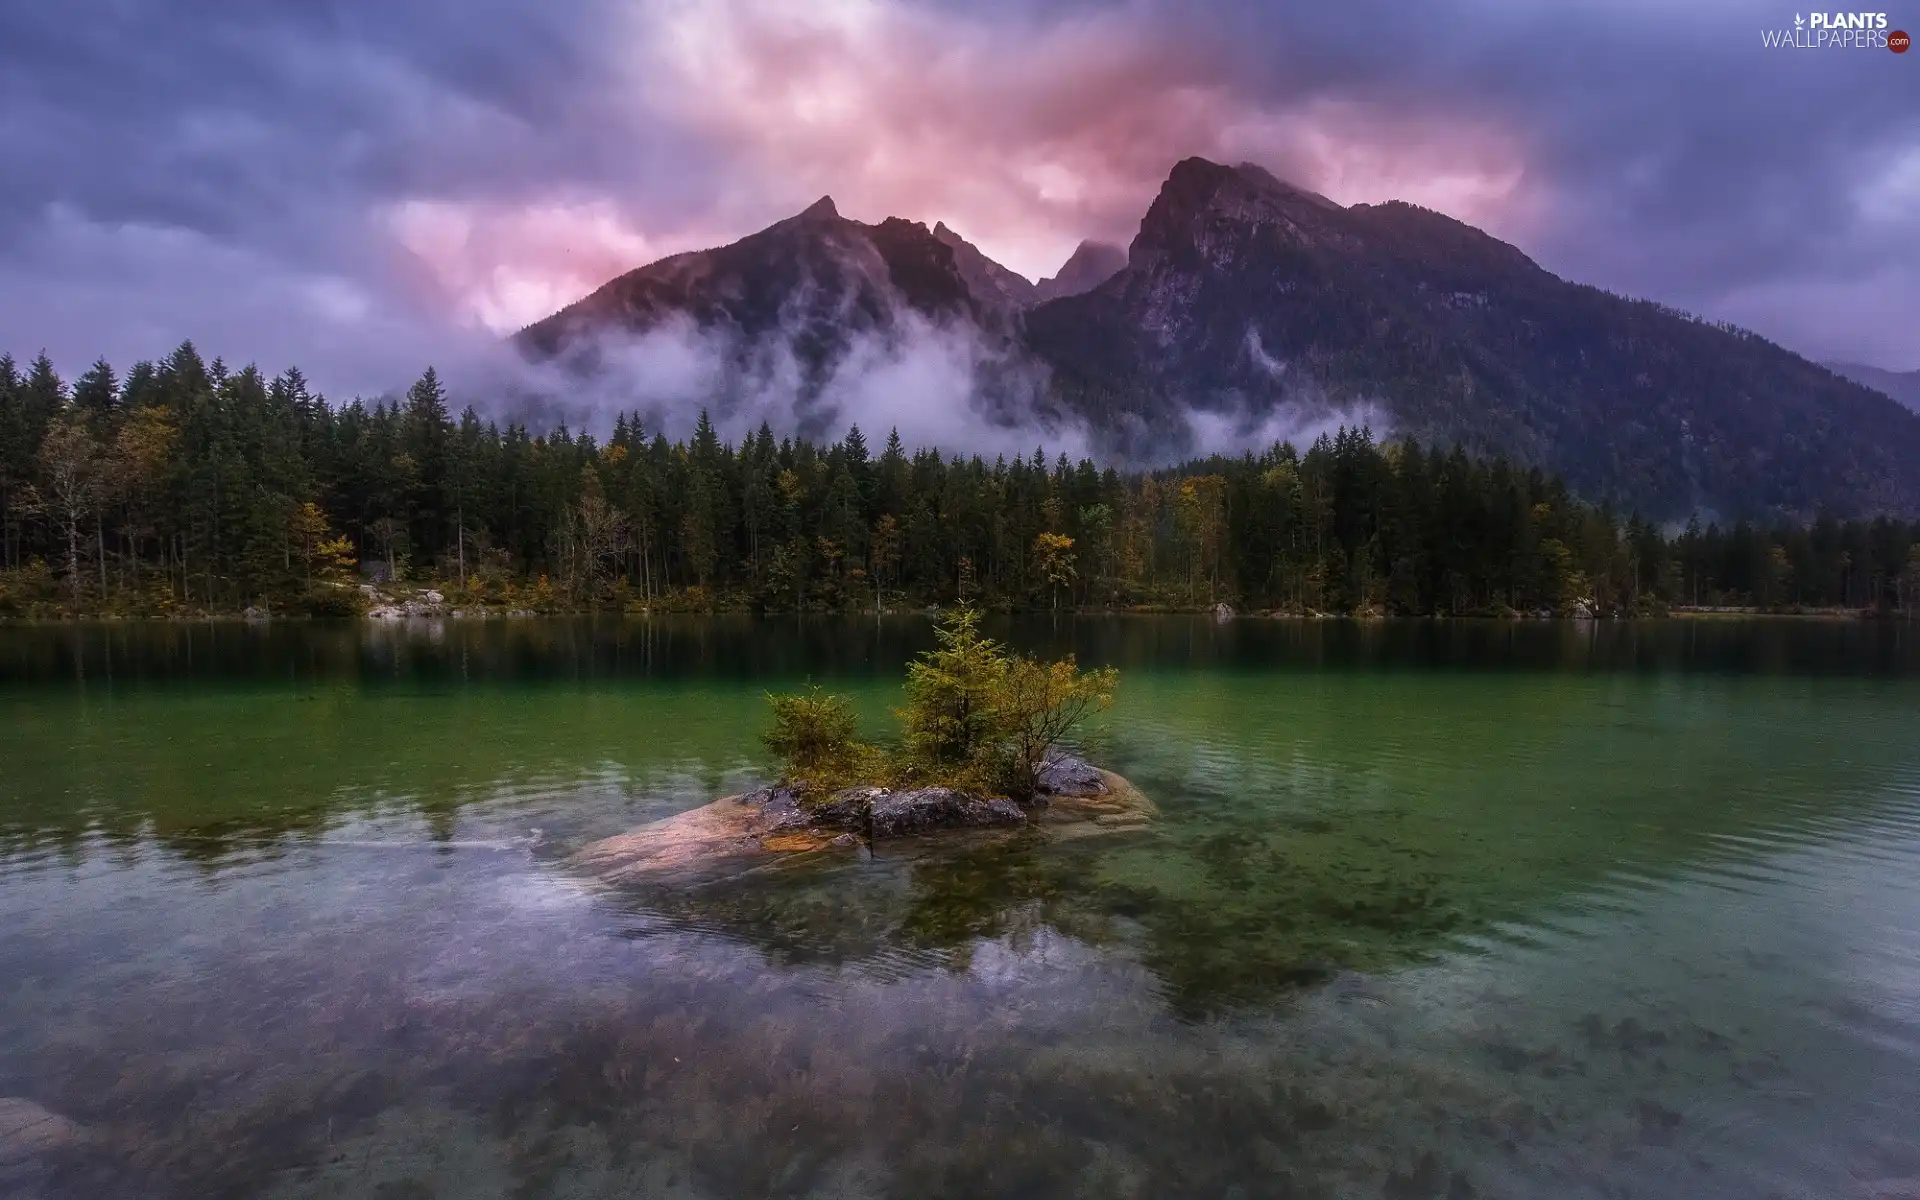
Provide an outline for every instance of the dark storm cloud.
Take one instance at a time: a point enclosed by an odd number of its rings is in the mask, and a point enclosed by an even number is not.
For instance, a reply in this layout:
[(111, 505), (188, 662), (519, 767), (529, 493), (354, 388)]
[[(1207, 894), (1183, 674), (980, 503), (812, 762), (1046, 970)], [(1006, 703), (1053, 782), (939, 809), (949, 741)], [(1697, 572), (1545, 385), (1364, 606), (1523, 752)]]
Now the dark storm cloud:
[[(1279, 85), (1371, 90), (1411, 103), (1436, 101), (1503, 115), (1527, 142), (1530, 172), (1552, 189), (1545, 220), (1519, 240), (1537, 259), (1562, 274), (1747, 324), (1806, 353), (1920, 365), (1914, 317), (1920, 309), (1920, 121), (1920, 62), (1879, 49), (1781, 50), (1762, 46), (1761, 30), (1792, 26), (1791, 6), (1750, 3), (1558, 5), (1403, 6), (1364, 1), (1323, 8), (1319, 17), (1300, 14), (1243, 16), (1239, 46), (1280, 45), (1267, 67)], [(1894, 28), (1920, 24), (1920, 5), (1888, 14)]]
[(565, 188), (635, 197), (661, 220), (696, 211), (704, 196), (672, 182), (700, 169), (698, 149), (647, 123), (616, 91), (616, 63), (596, 37), (609, 18), (585, 5), (568, 6), (564, 21), (548, 5), (484, 1), (466, 4), (241, 6), (137, 2), (7, 6), (0, 13), (0, 152), (11, 178), (0, 192), (0, 325), (8, 350), (30, 354), (45, 345), (71, 369), (99, 352), (125, 363), (192, 335), (210, 351), (272, 363), (297, 360), (344, 389), (379, 389), (417, 370), (427, 357), (469, 341), (415, 289), (382, 214), (414, 196), (510, 204)]
[(944, 218), (1029, 274), (1049, 270), (1080, 235), (1127, 237), (1169, 163), (1186, 153), (1249, 157), (1346, 201), (1405, 195), (1485, 225), (1560, 273), (1740, 322), (1811, 354), (1920, 366), (1911, 331), (1920, 291), (1920, 55), (1764, 50), (1759, 31), (1793, 19), (1760, 5), (1385, 4), (1376, 0), (1309, 6), (908, 5), (849, 0), (800, 7), (768, 0), (287, 4), (91, 0), (0, 9), (0, 343), (19, 354), (49, 348), (70, 371), (100, 352), (123, 364), (191, 335), (211, 353), (301, 365), (333, 390), (380, 390), (655, 255), (738, 235), (830, 190), (852, 216)]

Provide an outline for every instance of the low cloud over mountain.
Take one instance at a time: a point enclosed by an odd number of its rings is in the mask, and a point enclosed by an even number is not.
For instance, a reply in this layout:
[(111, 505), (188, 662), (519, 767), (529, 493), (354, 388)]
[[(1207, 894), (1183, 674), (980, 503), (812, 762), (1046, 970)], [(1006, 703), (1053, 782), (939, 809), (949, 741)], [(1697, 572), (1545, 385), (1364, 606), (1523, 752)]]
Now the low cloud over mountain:
[(1122, 260), (1084, 244), (1058, 276), (1069, 294), (1048, 296), (948, 228), (892, 218), (870, 225), (842, 217), (830, 200), (721, 249), (680, 254), (625, 274), (517, 336), (530, 358), (573, 382), (549, 392), (687, 420), (692, 406), (712, 406), (724, 425), (759, 422), (816, 434), (859, 420), (963, 447), (1009, 449), (1040, 442), (1151, 463), (1309, 435), (1344, 422), (1515, 458), (1560, 472), (1587, 496), (1665, 518), (1697, 511), (1806, 514), (1825, 506), (1866, 511), (1920, 510), (1920, 420), (1888, 401), (1752, 334), (1556, 278), (1514, 247), (1438, 212), (1405, 203), (1344, 206), (1259, 168), (1186, 159), (1171, 171)]

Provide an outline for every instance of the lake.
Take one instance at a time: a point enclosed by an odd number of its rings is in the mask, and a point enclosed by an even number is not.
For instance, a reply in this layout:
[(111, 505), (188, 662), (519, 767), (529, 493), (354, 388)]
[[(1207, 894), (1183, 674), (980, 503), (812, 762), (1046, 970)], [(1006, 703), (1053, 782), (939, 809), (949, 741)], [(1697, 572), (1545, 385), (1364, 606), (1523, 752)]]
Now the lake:
[(723, 879), (612, 890), (567, 864), (577, 847), (764, 779), (763, 693), (813, 680), (850, 693), (879, 733), (909, 657), (932, 642), (922, 618), (0, 627), (0, 1098), (0, 1192), (10, 1196), (525, 1197), (1883, 1197), (1920, 1195), (1920, 624), (1771, 620), (1616, 623), (1230, 622), (1174, 617), (1002, 621), (989, 630), (1018, 646), (1121, 668), (1120, 698), (1087, 747), (1159, 803), (1153, 827), (1067, 842), (901, 843)]

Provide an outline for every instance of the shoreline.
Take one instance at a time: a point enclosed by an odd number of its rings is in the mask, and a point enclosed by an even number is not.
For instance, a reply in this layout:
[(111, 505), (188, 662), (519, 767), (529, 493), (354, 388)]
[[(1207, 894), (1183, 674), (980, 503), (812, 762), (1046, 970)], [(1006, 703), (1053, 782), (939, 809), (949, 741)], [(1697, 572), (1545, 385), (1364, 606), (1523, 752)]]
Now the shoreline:
[[(571, 620), (647, 621), (665, 619), (866, 619), (927, 618), (942, 610), (934, 607), (899, 607), (872, 609), (754, 611), (750, 609), (565, 609), (546, 611), (451, 608), (394, 614), (363, 613), (334, 615), (264, 612), (201, 612), (160, 615), (92, 612), (0, 616), (0, 628), (37, 626), (230, 624), (256, 626), (275, 624), (357, 624), (401, 627), (424, 623), (478, 623)], [(1512, 613), (1406, 614), (1255, 610), (1221, 615), (1211, 607), (1142, 605), (1125, 607), (1086, 607), (1057, 609), (999, 608), (985, 610), (991, 617), (1048, 615), (1077, 618), (1182, 617), (1209, 618), (1222, 625), (1237, 622), (1357, 623), (1457, 622), (1497, 624), (1625, 624), (1661, 621), (1729, 621), (1768, 620), (1891, 623), (1920, 620), (1920, 612), (1864, 609), (1770, 609), (1754, 607), (1675, 607), (1661, 613), (1590, 615)]]

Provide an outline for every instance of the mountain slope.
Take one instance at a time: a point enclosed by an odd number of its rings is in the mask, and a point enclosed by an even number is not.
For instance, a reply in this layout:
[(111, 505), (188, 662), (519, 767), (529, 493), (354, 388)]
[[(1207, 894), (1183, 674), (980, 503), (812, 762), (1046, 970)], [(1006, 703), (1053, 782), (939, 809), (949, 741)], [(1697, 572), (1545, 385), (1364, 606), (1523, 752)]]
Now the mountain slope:
[(1076, 416), (1098, 450), (1160, 463), (1200, 450), (1195, 428), (1236, 430), (1247, 444), (1334, 419), (1371, 419), (1377, 431), (1506, 455), (1563, 476), (1583, 497), (1660, 518), (1920, 512), (1920, 418), (1884, 396), (1755, 336), (1556, 278), (1515, 248), (1447, 216), (1401, 202), (1345, 207), (1251, 167), (1188, 159), (1173, 168), (1126, 252), (1085, 242), (1055, 278), (1032, 285), (947, 229), (891, 218), (872, 226), (842, 218), (829, 200), (728, 246), (672, 257), (628, 273), (515, 337), (525, 353), (584, 372), (616, 373), (633, 336), (689, 327), (730, 356), (709, 390), (675, 402), (727, 408), (733, 399), (787, 389), (799, 428), (818, 433), (840, 418), (835, 387), (876, 362), (897, 369), (933, 339), (932, 361), (950, 386), (937, 397), (921, 394), (926, 372), (896, 369), (877, 388), (892, 404), (971, 404), (997, 425)]
[(1920, 413), (1920, 371), (1897, 372), (1862, 364), (1842, 362), (1829, 362), (1824, 364), (1831, 371), (1890, 397), (1916, 413)]
[(1028, 345), (1053, 366), (1061, 400), (1090, 420), (1150, 441), (1165, 437), (1189, 407), (1256, 416), (1304, 399), (1317, 405), (1366, 404), (1383, 412), (1397, 433), (1511, 455), (1561, 474), (1587, 497), (1671, 519), (1700, 509), (1729, 514), (1920, 511), (1920, 419), (1883, 397), (1759, 338), (1556, 278), (1509, 245), (1438, 213), (1399, 202), (1345, 207), (1277, 180), (1261, 169), (1189, 159), (1176, 166), (1143, 221), (1124, 270), (1087, 293), (1038, 305), (1026, 318)]
[(1023, 276), (999, 264), (942, 222), (935, 225), (931, 235), (952, 249), (956, 267), (974, 297), (981, 302), (996, 305), (1007, 311), (1018, 311), (1029, 307), (1040, 298), (1036, 286)]
[(1125, 250), (1107, 243), (1083, 240), (1056, 275), (1042, 280), (1033, 289), (1035, 302), (1042, 302), (1067, 296), (1083, 294), (1115, 275), (1127, 265), (1127, 254)]
[(1023, 310), (1043, 301), (1087, 292), (1125, 267), (1127, 260), (1126, 251), (1111, 244), (1083, 239), (1056, 274), (1035, 283), (998, 263), (941, 222), (933, 228), (933, 236), (953, 248), (956, 265), (976, 299), (1012, 311)]
[(773, 357), (789, 356), (800, 372), (799, 391), (816, 392), (863, 339), (905, 336), (914, 317), (1010, 337), (1009, 317), (993, 304), (977, 300), (955, 261), (955, 250), (918, 223), (892, 218), (871, 226), (841, 217), (828, 197), (802, 212), (727, 246), (672, 256), (618, 277), (585, 298), (515, 334), (515, 344), (535, 361), (557, 361), (583, 374), (618, 368), (610, 351), (662, 326), (687, 325), (713, 343), (727, 346), (744, 369)]

